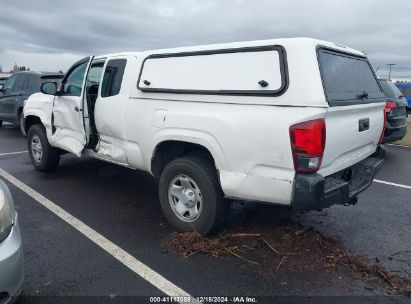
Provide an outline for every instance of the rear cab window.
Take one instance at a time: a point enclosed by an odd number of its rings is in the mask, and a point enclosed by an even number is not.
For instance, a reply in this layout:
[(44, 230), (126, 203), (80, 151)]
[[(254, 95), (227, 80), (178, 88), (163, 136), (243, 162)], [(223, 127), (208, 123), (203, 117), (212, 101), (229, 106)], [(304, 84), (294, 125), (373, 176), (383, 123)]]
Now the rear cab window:
[(109, 97), (114, 96), (119, 94), (127, 61), (126, 59), (113, 59), (108, 61), (104, 73), (101, 92), (101, 97)]
[(324, 48), (318, 48), (318, 57), (325, 95), (330, 106), (337, 106), (352, 105), (376, 102), (384, 102), (386, 98), (368, 61), (366, 58)]

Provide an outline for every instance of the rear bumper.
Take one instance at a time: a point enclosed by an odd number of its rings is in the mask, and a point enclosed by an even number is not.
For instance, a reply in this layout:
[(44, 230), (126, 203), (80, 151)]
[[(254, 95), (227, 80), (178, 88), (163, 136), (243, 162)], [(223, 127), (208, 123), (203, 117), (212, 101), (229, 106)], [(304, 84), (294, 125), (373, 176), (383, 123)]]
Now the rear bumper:
[(400, 140), (404, 138), (407, 132), (407, 126), (404, 127), (400, 129), (394, 130), (388, 135), (385, 135), (383, 139), (382, 143), (389, 143), (394, 142)]
[(319, 174), (296, 174), (294, 185), (294, 190), (292, 204), (292, 208), (296, 210), (321, 210), (336, 204), (355, 204), (358, 194), (362, 192), (370, 186), (376, 173), (378, 172), (382, 165), (385, 152), (382, 147), (378, 147), (377, 152), (373, 155), (351, 167), (339, 172), (325, 178)]
[(406, 111), (405, 107), (402, 106), (398, 107), (398, 106), (386, 114), (386, 125), (383, 139), (382, 143), (388, 143), (400, 140), (406, 135), (408, 126), (407, 122)]

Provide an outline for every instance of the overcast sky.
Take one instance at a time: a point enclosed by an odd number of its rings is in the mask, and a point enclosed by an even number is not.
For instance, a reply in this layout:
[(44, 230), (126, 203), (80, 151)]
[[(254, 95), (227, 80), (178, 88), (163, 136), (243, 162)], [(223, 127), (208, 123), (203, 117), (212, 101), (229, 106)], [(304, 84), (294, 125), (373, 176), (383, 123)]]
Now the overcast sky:
[(384, 73), (385, 63), (397, 63), (394, 73), (411, 76), (411, 1), (397, 0), (386, 1), (376, 0), (315, 0), (305, 1), (289, 0), (285, 1), (273, 0), (116, 0), (16, 0), (10, 1), (0, 0), (0, 64), (4, 70), (10, 70), (13, 64), (28, 66), (33, 70), (54, 71), (60, 69), (64, 71), (76, 60), (90, 54), (102, 54), (119, 51), (128, 51), (223, 42), (303, 36), (322, 39), (345, 45), (367, 52), (372, 64)]

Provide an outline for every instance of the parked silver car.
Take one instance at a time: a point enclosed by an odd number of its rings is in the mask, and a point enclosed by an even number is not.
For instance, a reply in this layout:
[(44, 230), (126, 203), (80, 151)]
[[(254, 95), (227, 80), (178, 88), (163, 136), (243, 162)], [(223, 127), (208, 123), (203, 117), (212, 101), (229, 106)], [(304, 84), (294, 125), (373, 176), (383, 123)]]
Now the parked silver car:
[(18, 221), (17, 213), (14, 208), (14, 203), (10, 192), (6, 184), (0, 180), (0, 303), (5, 304), (13, 303), (17, 298), (21, 291), (24, 274), (22, 241)]

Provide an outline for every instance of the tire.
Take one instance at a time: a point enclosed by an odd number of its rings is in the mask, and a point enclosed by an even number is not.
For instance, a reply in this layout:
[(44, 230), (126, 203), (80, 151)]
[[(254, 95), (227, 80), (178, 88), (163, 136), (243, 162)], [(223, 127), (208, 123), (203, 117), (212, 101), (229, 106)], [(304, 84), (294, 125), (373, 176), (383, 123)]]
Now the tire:
[(24, 128), (24, 117), (22, 112), (21, 112), (18, 117), (19, 121), (19, 127), (21, 132), (24, 137), (28, 136), (27, 135)]
[[(183, 232), (196, 231), (203, 235), (212, 233), (218, 230), (223, 224), (227, 210), (222, 190), (219, 184), (216, 170), (212, 162), (197, 156), (186, 156), (171, 161), (164, 169), (161, 175), (159, 185), (159, 194), (161, 206), (164, 214), (170, 225), (178, 231)], [(173, 186), (178, 195), (171, 194)], [(190, 206), (194, 203), (194, 208)], [(191, 216), (193, 214), (197, 215)]]
[[(48, 141), (45, 128), (41, 125), (37, 124), (31, 127), (28, 133), (28, 150), (32, 164), (39, 171), (45, 172), (50, 171), (54, 171), (57, 167), (60, 159), (60, 155), (59, 150), (51, 146)], [(36, 154), (35, 149), (37, 152)]]

